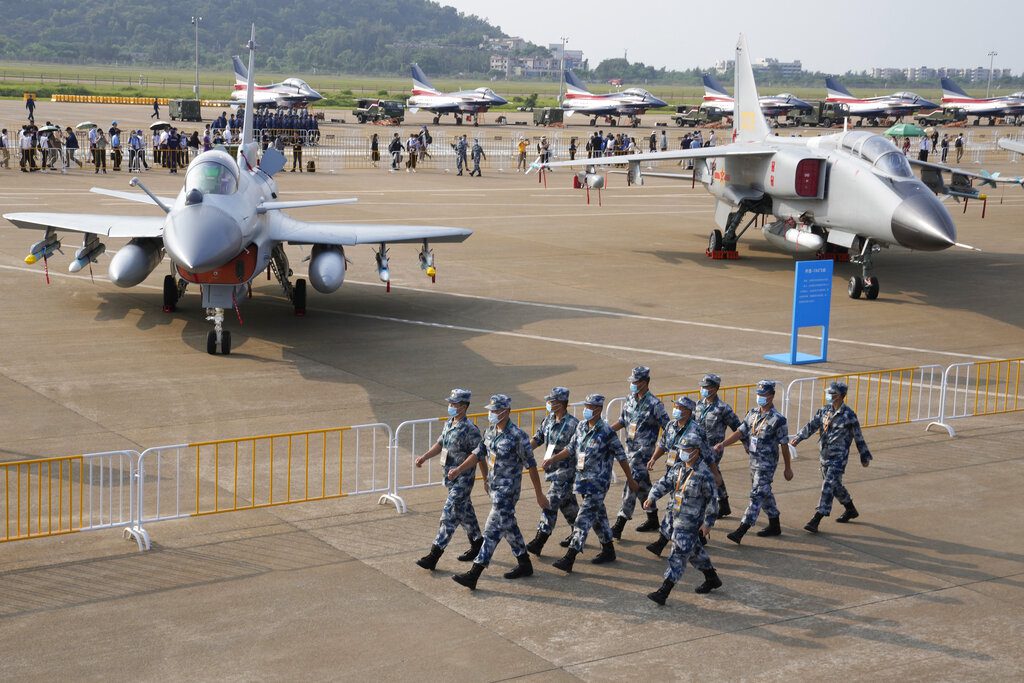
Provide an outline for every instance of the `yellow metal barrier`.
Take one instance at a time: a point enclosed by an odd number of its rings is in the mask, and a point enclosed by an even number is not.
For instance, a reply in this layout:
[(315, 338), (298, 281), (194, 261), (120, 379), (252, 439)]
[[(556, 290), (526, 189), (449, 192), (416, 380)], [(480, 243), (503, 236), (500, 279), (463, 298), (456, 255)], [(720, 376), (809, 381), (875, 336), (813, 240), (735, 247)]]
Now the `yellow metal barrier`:
[(2, 463), (0, 467), (3, 476), (5, 520), (0, 542), (4, 542), (71, 533), (82, 529), (83, 511), (83, 457), (79, 455)]
[(948, 367), (945, 374), (944, 419), (972, 416), (999, 414), (1024, 410), (1024, 358), (1009, 359), (955, 364)]

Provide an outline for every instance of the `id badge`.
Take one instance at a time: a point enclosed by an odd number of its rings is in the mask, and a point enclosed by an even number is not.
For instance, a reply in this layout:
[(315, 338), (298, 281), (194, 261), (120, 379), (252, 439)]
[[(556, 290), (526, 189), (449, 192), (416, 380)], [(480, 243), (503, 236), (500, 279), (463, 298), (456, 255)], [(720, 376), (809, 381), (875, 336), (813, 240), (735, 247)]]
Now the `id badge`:
[(489, 471), (493, 472), (495, 465), (496, 457), (496, 453), (490, 451), (488, 454), (488, 459), (487, 459)]
[(749, 438), (749, 453), (756, 453), (758, 445), (758, 437), (752, 435)]
[(666, 464), (669, 469), (676, 463), (677, 453), (676, 449), (670, 449), (668, 452)]
[(627, 437), (630, 439), (635, 439), (638, 426), (637, 423), (633, 422), (629, 424), (627, 430)]
[(546, 449), (543, 460), (546, 462), (550, 461), (555, 454), (556, 453), (555, 444), (549, 444)]
[(581, 450), (577, 455), (577, 465), (576, 469), (581, 472), (584, 471), (585, 459), (585, 453)]
[(441, 461), (443, 466), (447, 466), (449, 462), (449, 452), (447, 448), (442, 448), (440, 453)]

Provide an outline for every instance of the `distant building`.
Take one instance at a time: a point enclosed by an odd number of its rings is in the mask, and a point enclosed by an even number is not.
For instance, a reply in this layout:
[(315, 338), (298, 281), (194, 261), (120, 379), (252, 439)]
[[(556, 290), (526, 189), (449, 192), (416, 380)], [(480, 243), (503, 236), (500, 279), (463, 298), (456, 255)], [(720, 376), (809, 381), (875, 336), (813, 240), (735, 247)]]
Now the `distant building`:
[(802, 64), (800, 60), (796, 60), (792, 62), (782, 62), (775, 58), (770, 57), (766, 57), (757, 60), (752, 63), (752, 67), (755, 72), (762, 71), (773, 71), (780, 74), (785, 77), (797, 76), (803, 72)]
[[(876, 67), (870, 70), (869, 75), (873, 78), (887, 80), (897, 80), (904, 78), (910, 82), (934, 82), (944, 77), (971, 83), (978, 83), (987, 82), (989, 75), (989, 69), (985, 67), (965, 68), (956, 68), (950, 67), (936, 68), (922, 66), (920, 67), (894, 68), (882, 68)], [(1011, 69), (992, 69), (992, 79), (1008, 78), (1012, 77)]]
[(716, 72), (721, 73), (725, 73), (733, 70), (735, 66), (735, 60), (719, 60), (714, 64), (713, 68)]
[[(582, 50), (565, 50), (565, 69), (576, 69), (583, 63), (584, 59)], [(560, 61), (562, 57), (562, 43), (553, 43), (548, 45), (548, 47), (553, 57), (556, 61)]]
[[(562, 43), (554, 43), (547, 46), (552, 56), (521, 56), (514, 53), (526, 47), (526, 42), (520, 38), (509, 38), (505, 39), (489, 39), (485, 45), (491, 49), (490, 62), (490, 70), (503, 73), (506, 77), (558, 79), (562, 64)], [(564, 59), (565, 69), (576, 69), (586, 64), (582, 50), (565, 50)]]

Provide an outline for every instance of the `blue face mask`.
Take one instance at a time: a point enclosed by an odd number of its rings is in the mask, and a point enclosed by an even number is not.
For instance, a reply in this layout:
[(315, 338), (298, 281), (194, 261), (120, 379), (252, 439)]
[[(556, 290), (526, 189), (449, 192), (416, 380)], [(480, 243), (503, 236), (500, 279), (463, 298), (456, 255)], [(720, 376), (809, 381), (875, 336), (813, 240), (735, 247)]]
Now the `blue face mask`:
[(492, 411), (488, 413), (487, 419), (490, 424), (496, 424), (499, 420), (499, 413)]
[(584, 408), (582, 415), (584, 420), (591, 420), (594, 416), (594, 411), (590, 408)]
[(550, 401), (545, 404), (546, 411), (549, 413), (553, 412), (553, 405)]
[(825, 398), (828, 403), (832, 403), (835, 399), (835, 394), (830, 392), (829, 392), (825, 394)]
[(764, 396), (758, 395), (756, 399), (756, 401), (759, 406), (763, 406), (767, 405), (768, 401), (768, 397)]
[(675, 408), (672, 413), (672, 418), (675, 420), (680, 420), (682, 417), (682, 413), (681, 409), (677, 408)]
[(447, 411), (448, 415), (452, 417), (456, 416), (458, 414), (458, 410), (456, 406), (452, 405), (449, 405)]
[(631, 383), (629, 387), (631, 393), (636, 393), (638, 390), (638, 385), (635, 383)]
[(710, 392), (707, 388), (701, 388), (700, 393), (701, 398), (706, 398), (708, 397)]

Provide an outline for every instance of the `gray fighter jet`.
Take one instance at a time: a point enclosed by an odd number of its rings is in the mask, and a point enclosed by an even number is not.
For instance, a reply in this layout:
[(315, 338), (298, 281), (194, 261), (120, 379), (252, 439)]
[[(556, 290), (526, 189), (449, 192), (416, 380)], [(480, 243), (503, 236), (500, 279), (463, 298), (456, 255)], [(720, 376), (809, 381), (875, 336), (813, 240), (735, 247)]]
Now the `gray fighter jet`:
[(130, 184), (146, 194), (91, 188), (99, 194), (150, 204), (162, 210), (163, 216), (129, 216), (59, 213), (9, 213), (3, 217), (20, 228), (45, 230), (45, 237), (32, 246), (25, 262), (30, 264), (50, 258), (62, 246), (57, 230), (84, 233), (83, 243), (69, 269), (75, 272), (96, 262), (106, 249), (99, 236), (130, 239), (109, 262), (108, 279), (122, 288), (140, 284), (168, 255), (173, 272), (164, 278), (164, 311), (173, 311), (189, 283), (198, 284), (213, 329), (207, 336), (208, 353), (231, 353), (230, 331), (223, 329), (224, 309), (236, 308), (250, 291), (250, 282), (266, 269), (274, 273), (299, 316), (306, 312), (306, 281), (300, 278), (293, 283), (284, 244), (311, 245), (308, 278), (318, 293), (334, 293), (343, 283), (346, 271), (345, 247), (361, 244), (377, 245), (377, 271), (383, 283), (390, 280), (387, 243), (421, 243), (420, 266), (432, 280), (436, 272), (430, 242), (462, 242), (473, 233), (469, 230), (449, 227), (309, 222), (288, 217), (284, 209), (352, 203), (356, 199), (333, 199), (302, 201), (278, 201), (277, 186), (272, 176), (284, 166), (284, 155), (271, 147), (258, 159), (259, 144), (253, 140), (253, 88), (255, 25), (249, 43), (248, 85), (242, 137), (235, 160), (221, 148), (202, 153), (188, 165), (184, 185), (176, 198), (157, 196), (133, 177)]
[[(923, 251), (935, 251), (962, 245), (956, 242), (956, 229), (949, 212), (933, 191), (914, 175), (907, 157), (884, 137), (863, 131), (851, 131), (811, 138), (781, 137), (773, 135), (761, 108), (745, 40), (741, 34), (736, 48), (735, 111), (731, 143), (723, 146), (564, 162), (535, 164), (535, 168), (583, 167), (576, 184), (590, 188), (603, 186), (603, 175), (597, 173), (599, 167), (627, 163), (629, 183), (641, 183), (645, 176), (701, 181), (716, 201), (716, 222), (719, 228), (710, 233), (708, 255), (734, 256), (738, 239), (761, 217), (768, 217), (762, 235), (775, 246), (792, 253), (849, 250), (850, 260), (860, 265), (862, 274), (849, 278), (849, 297), (876, 299), (880, 289), (872, 257), (883, 248), (894, 246)], [(674, 160), (693, 161), (693, 174), (641, 171), (641, 164)]]

